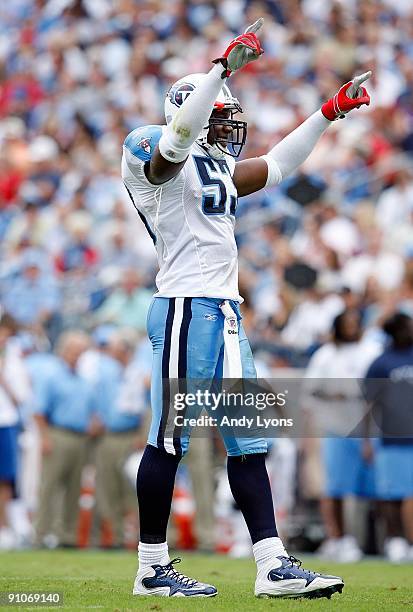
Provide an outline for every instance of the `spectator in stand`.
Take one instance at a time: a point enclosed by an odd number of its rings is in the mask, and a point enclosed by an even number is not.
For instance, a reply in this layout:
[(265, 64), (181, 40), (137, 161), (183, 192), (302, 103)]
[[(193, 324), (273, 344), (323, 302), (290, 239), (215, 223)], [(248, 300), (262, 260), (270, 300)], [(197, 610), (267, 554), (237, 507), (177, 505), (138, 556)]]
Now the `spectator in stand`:
[(112, 323), (122, 327), (129, 327), (142, 332), (146, 327), (146, 321), (148, 309), (152, 298), (152, 292), (142, 286), (142, 280), (140, 275), (134, 268), (128, 268), (123, 271), (119, 286), (105, 301), (95, 313), (95, 320), (100, 323)]
[(126, 223), (118, 222), (113, 222), (108, 230), (107, 234), (104, 241), (102, 239), (102, 255), (104, 259), (104, 264), (108, 266), (120, 268), (130, 268), (135, 264), (137, 257), (137, 252), (130, 247), (128, 239), (128, 227)]
[(90, 243), (90, 233), (92, 220), (89, 214), (84, 211), (79, 211), (71, 214), (67, 221), (68, 237), (68, 242), (61, 253), (58, 256), (56, 260), (56, 268), (60, 273), (71, 272), (76, 269), (88, 270), (92, 269), (96, 266), (98, 259), (98, 254)]
[(49, 219), (43, 213), (41, 207), (29, 197), (23, 202), (22, 211), (20, 215), (14, 215), (7, 229), (5, 238), (6, 244), (6, 248), (11, 249), (16, 248), (20, 242), (26, 238), (29, 238), (31, 245), (39, 249), (42, 249), (47, 234), (50, 229)]
[(57, 283), (51, 270), (47, 270), (47, 260), (42, 253), (33, 249), (28, 249), (23, 254), (20, 268), (16, 276), (11, 276), (1, 285), (2, 298), (5, 311), (12, 315), (19, 324), (28, 328), (44, 330), (54, 339), (60, 324), (59, 310), (60, 304), (60, 295)]
[(61, 171), (58, 164), (59, 149), (55, 140), (49, 136), (39, 135), (33, 139), (29, 146), (28, 152), (31, 165), (31, 170), (27, 178), (29, 183), (36, 195), (36, 204), (42, 207), (47, 207), (53, 199), (59, 186), (61, 178)]
[[(97, 435), (100, 431), (100, 426), (97, 416), (97, 405), (92, 386), (79, 376), (76, 370), (78, 359), (89, 346), (89, 337), (81, 331), (67, 331), (59, 337), (56, 349), (57, 363), (51, 375), (35, 388), (35, 398), (34, 417), (40, 430), (42, 457), (41, 483), (36, 525), (36, 541), (38, 546), (53, 546), (57, 544), (64, 547), (75, 547), (77, 540), (77, 524), (81, 478), (81, 473), (86, 457), (88, 437)], [(63, 494), (63, 503), (61, 516), (56, 501)], [(61, 517), (61, 525), (56, 530), (56, 520)]]
[(2, 146), (0, 154), (0, 210), (12, 207), (18, 196), (23, 181), (26, 164), (24, 159), (27, 148), (27, 145), (23, 143), (25, 128), (24, 122), (19, 118), (13, 117), (8, 118), (10, 119), (1, 121), (2, 127), (0, 134), (0, 138)]
[(397, 231), (400, 225), (410, 224), (411, 220), (411, 216), (413, 209), (413, 182), (411, 173), (407, 168), (396, 171), (393, 181), (393, 185), (384, 191), (377, 200), (377, 218), (379, 226), (386, 233)]
[(100, 289), (95, 275), (99, 258), (98, 252), (91, 243), (89, 231), (92, 223), (91, 217), (85, 210), (78, 210), (69, 214), (66, 219), (66, 243), (57, 257), (55, 262), (60, 281), (62, 296), (62, 315), (66, 327), (83, 327), (85, 323), (85, 314), (90, 311), (94, 292)]

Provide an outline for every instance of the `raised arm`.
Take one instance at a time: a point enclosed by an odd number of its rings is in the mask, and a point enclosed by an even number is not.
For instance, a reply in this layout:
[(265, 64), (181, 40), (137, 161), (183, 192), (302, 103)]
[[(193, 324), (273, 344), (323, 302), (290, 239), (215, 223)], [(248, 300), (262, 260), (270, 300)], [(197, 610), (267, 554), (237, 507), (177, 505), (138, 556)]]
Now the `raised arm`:
[(207, 125), (217, 97), (227, 78), (232, 73), (258, 58), (263, 52), (256, 34), (263, 22), (262, 18), (247, 29), (246, 33), (234, 39), (229, 45), (222, 56), (213, 61), (214, 67), (206, 74), (201, 83), (186, 99), (174, 117), (168, 124), (163, 133), (149, 163), (146, 168), (146, 175), (149, 181), (154, 184), (160, 184), (165, 182), (178, 174), (186, 160), (190, 150), (203, 128)]
[[(341, 87), (338, 93), (306, 120), (265, 155), (241, 161), (236, 164), (233, 179), (239, 196), (247, 195), (255, 192), (265, 187), (270, 187), (278, 184), (287, 176), (299, 167), (308, 157), (322, 134), (332, 121), (343, 117), (351, 110), (370, 103), (370, 97), (364, 87), (359, 87), (361, 83), (369, 77), (371, 73), (366, 73)], [(351, 95), (358, 96), (352, 99)]]

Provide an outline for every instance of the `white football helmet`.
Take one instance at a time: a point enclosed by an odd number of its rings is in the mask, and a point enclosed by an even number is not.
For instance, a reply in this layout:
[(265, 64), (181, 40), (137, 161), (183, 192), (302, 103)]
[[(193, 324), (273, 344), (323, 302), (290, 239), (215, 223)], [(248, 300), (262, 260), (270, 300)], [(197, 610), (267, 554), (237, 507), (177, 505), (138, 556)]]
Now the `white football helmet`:
[[(226, 119), (212, 116), (209, 119), (208, 124), (204, 126), (196, 142), (202, 146), (208, 153), (212, 157), (217, 159), (222, 158), (226, 155), (234, 157), (238, 157), (246, 141), (247, 130), (247, 126), (246, 122), (233, 119), (233, 115), (238, 112), (243, 112), (238, 100), (232, 95), (227, 85), (224, 84), (214, 104), (214, 110), (222, 111), (226, 109), (230, 110), (230, 118)], [(164, 108), (166, 122), (168, 123), (172, 120), (176, 113), (187, 97), (201, 82), (205, 75), (202, 73), (195, 73), (184, 77), (173, 84), (168, 91), (166, 96)], [(214, 125), (230, 125), (233, 131), (228, 140), (218, 138), (218, 136), (214, 137), (214, 144), (208, 143), (207, 139), (210, 128), (214, 129)]]

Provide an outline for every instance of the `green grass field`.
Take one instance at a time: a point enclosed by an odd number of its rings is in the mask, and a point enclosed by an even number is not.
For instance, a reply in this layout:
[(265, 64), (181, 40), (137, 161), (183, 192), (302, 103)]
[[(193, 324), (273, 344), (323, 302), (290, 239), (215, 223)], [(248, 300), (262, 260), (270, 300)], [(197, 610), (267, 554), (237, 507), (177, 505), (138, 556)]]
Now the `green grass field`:
[[(64, 593), (64, 610), (81, 610), (94, 609), (116, 611), (123, 611), (136, 609), (157, 611), (162, 610), (184, 611), (189, 610), (249, 611), (278, 610), (326, 610), (363, 612), (373, 610), (380, 612), (387, 610), (413, 609), (413, 565), (391, 566), (381, 561), (365, 561), (356, 565), (323, 564), (310, 558), (304, 558), (306, 567), (341, 575), (346, 583), (343, 594), (333, 596), (331, 600), (260, 600), (253, 596), (255, 567), (252, 560), (231, 560), (223, 556), (206, 556), (184, 553), (178, 570), (216, 585), (220, 595), (211, 599), (184, 600), (156, 598), (136, 598), (131, 595), (132, 580), (137, 567), (134, 553), (81, 551), (27, 551), (0, 554), (0, 591), (59, 591)], [(39, 609), (34, 607), (14, 607), (8, 609)]]

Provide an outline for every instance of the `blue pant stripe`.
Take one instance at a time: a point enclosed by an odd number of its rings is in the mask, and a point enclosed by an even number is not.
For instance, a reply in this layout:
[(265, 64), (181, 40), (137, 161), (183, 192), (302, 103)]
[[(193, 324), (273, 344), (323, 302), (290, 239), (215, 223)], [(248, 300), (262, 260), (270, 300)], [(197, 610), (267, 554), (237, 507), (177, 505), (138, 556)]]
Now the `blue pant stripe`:
[[(179, 393), (186, 393), (187, 387), (186, 383), (187, 371), (187, 358), (188, 338), (189, 328), (192, 317), (192, 298), (185, 298), (184, 301), (183, 312), (183, 316), (180, 330), (179, 339), (178, 366), (179, 388)], [(173, 436), (173, 441), (174, 447), (178, 455), (182, 455), (181, 434), (182, 426), (175, 426)]]
[(187, 346), (189, 327), (192, 317), (192, 298), (185, 298), (184, 301), (183, 314), (183, 318), (180, 331), (179, 342), (179, 352), (178, 373), (178, 377), (182, 379), (186, 378), (187, 372)]
[(165, 450), (164, 441), (164, 437), (169, 411), (170, 396), (169, 375), (169, 366), (171, 343), (171, 338), (172, 328), (175, 311), (175, 298), (170, 298), (169, 301), (168, 311), (166, 320), (164, 342), (162, 358), (162, 416), (158, 433), (157, 440), (158, 447)]

